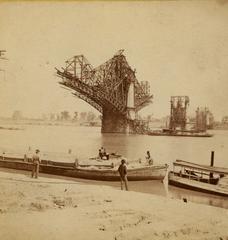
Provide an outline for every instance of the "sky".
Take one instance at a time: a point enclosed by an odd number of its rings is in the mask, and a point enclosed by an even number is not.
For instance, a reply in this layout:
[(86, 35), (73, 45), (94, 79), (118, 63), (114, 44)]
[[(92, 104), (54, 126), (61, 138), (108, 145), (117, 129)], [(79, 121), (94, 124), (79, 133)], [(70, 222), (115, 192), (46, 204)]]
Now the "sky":
[(136, 69), (136, 76), (139, 81), (149, 81), (151, 92), (154, 96), (153, 104), (142, 110), (142, 114), (151, 114), (155, 117), (162, 117), (170, 114), (170, 97), (174, 95), (186, 95), (190, 97), (189, 115), (194, 114), (197, 107), (208, 107), (214, 115), (217, 120), (221, 120), (222, 116), (228, 115), (228, 3), (224, 0), (218, 1), (172, 1), (116, 2), (0, 2), (0, 50), (5, 49), (8, 60), (0, 60), (0, 68), (6, 71), (0, 71), (0, 116), (11, 116), (14, 110), (21, 110), (24, 116), (33, 117), (38, 117), (45, 113), (55, 113), (65, 110), (72, 112), (77, 111), (89, 111), (94, 109), (82, 100), (75, 98), (58, 84), (59, 79), (56, 75), (55, 67), (60, 68), (65, 66), (65, 61), (73, 56), (83, 54), (88, 59), (92, 66), (96, 67), (109, 59), (120, 49), (125, 49), (124, 53), (132, 69)]

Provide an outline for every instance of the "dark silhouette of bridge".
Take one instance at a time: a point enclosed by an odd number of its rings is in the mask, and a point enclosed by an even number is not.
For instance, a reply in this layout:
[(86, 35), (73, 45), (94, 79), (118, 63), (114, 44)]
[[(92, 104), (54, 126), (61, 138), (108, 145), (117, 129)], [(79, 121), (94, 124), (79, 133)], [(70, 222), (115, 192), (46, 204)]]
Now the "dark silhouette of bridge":
[(153, 97), (150, 93), (149, 85), (148, 82), (140, 82), (137, 80), (135, 70), (132, 70), (123, 54), (123, 50), (120, 50), (109, 60), (103, 64), (95, 68), (94, 68), (83, 55), (77, 55), (66, 61), (66, 66), (60, 70), (57, 69), (57, 75), (62, 78), (60, 84), (73, 91), (73, 95), (74, 95), (85, 101), (102, 113), (102, 132), (129, 133), (142, 133), (146, 126), (137, 118), (139, 109), (140, 110), (151, 102)]

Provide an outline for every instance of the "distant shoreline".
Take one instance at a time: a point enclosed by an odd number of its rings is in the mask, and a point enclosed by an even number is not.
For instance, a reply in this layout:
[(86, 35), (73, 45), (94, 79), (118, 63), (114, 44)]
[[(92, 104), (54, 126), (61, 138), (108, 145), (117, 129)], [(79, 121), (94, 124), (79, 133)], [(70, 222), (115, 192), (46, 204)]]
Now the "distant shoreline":
[(86, 126), (99, 127), (102, 125), (98, 122), (91, 122), (93, 124), (89, 124), (90, 122), (85, 122), (77, 121), (79, 122), (65, 121), (52, 121), (34, 120), (24, 120), (16, 121), (11, 119), (7, 120), (1, 120), (0, 118), (0, 128), (5, 129), (10, 127), (5, 127), (5, 125), (9, 126), (16, 125), (36, 125), (53, 126)]

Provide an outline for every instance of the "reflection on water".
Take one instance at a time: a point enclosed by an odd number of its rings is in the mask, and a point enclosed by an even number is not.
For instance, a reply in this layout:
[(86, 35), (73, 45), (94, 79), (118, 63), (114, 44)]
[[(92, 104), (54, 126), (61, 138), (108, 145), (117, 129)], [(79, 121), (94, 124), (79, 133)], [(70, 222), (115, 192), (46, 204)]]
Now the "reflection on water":
[[(215, 166), (228, 167), (228, 163), (227, 159), (228, 153), (228, 131), (213, 131), (214, 137), (210, 138), (171, 137), (159, 136), (132, 135), (118, 134), (100, 134), (100, 128), (94, 127), (51, 126), (20, 126), (25, 129), (19, 131), (7, 130), (0, 130), (1, 137), (0, 140), (0, 150), (20, 152), (22, 154), (26, 153), (29, 147), (33, 150), (39, 148), (42, 154), (63, 155), (67, 154), (70, 148), (72, 151), (72, 159), (76, 156), (81, 160), (98, 155), (98, 149), (103, 145), (109, 153), (116, 152), (128, 158), (129, 161), (139, 159), (144, 159), (147, 150), (149, 150), (153, 158), (155, 163), (168, 163), (172, 168), (172, 162), (178, 159), (204, 164), (210, 164), (210, 152), (215, 151)], [(226, 199), (221, 197), (217, 197), (192, 191), (169, 186), (169, 196), (181, 199), (186, 198), (190, 201), (228, 208), (228, 204)], [(165, 196), (167, 192), (167, 181), (164, 185), (156, 181), (149, 181), (145, 182), (131, 182), (131, 190), (136, 191), (159, 194)], [(115, 188), (119, 187), (117, 183), (107, 183)], [(69, 161), (69, 158), (62, 158), (62, 161)], [(108, 184), (103, 182), (101, 184)]]

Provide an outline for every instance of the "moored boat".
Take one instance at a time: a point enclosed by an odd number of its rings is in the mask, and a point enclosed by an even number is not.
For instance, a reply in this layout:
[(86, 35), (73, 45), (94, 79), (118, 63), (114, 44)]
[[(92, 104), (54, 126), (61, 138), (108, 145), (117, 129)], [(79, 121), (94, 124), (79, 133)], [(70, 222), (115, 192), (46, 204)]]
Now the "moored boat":
[[(89, 179), (93, 180), (114, 181), (119, 181), (119, 174), (117, 170), (117, 167), (112, 164), (92, 164), (94, 165), (86, 164), (76, 164), (73, 162), (59, 162), (48, 160), (42, 160), (40, 166), (40, 172), (50, 174), (71, 177)], [(163, 180), (166, 174), (168, 168), (168, 164), (158, 165), (147, 165), (139, 164), (135, 165), (128, 164), (128, 180), (131, 181), (157, 180)], [(32, 167), (32, 163), (30, 159), (25, 159), (16, 157), (4, 156), (0, 156), (0, 167), (31, 171)]]
[(163, 129), (161, 130), (153, 130), (148, 132), (148, 135), (155, 136), (166, 136), (183, 137), (212, 137), (213, 135), (214, 134), (210, 134), (206, 132), (202, 132), (188, 131), (174, 131), (167, 129), (169, 130)]
[(176, 160), (173, 164), (173, 171), (170, 171), (168, 177), (169, 184), (179, 187), (197, 191), (202, 192), (218, 195), (224, 196), (228, 197), (228, 168), (224, 168), (204, 165), (197, 164), (181, 160)]

